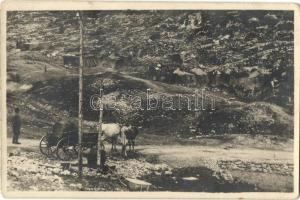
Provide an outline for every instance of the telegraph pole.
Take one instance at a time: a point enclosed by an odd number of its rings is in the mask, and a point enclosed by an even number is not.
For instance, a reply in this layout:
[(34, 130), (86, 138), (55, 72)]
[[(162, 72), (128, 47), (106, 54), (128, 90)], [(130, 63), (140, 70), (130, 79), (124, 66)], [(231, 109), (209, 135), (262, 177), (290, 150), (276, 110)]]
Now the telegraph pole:
[(78, 12), (77, 13), (77, 17), (79, 17), (80, 33), (80, 57), (79, 76), (79, 103), (78, 122), (78, 143), (79, 147), (78, 154), (78, 166), (79, 176), (81, 179), (82, 175), (83, 162), (82, 159), (82, 119), (83, 117), (82, 112), (83, 96), (82, 92), (83, 84), (83, 69), (84, 65), (83, 58), (83, 45), (84, 47), (83, 40), (83, 28), (82, 13)]
[(97, 164), (100, 170), (100, 168), (102, 163), (101, 162), (101, 152), (103, 144), (102, 137), (101, 139), (102, 133), (102, 129), (103, 113), (103, 101), (102, 103), (103, 90), (102, 85), (103, 87), (103, 81), (101, 80), (100, 92), (99, 96), (100, 94), (99, 105), (99, 129), (98, 134), (97, 157)]

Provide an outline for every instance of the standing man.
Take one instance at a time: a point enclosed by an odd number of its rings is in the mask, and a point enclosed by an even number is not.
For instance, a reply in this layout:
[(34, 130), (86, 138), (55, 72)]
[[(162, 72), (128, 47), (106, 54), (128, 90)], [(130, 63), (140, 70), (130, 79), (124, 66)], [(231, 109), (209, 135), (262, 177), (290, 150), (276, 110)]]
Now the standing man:
[(15, 108), (15, 114), (12, 119), (13, 136), (13, 140), (12, 143), (15, 144), (22, 144), (18, 142), (19, 137), (20, 133), (21, 125), (21, 118), (19, 114), (20, 111), (19, 108)]

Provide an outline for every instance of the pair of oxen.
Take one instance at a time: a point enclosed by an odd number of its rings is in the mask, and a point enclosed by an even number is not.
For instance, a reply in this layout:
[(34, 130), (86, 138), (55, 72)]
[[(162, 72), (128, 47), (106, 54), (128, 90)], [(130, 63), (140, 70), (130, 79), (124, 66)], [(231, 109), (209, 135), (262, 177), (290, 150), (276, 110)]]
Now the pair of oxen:
[(137, 136), (139, 132), (137, 127), (132, 125), (126, 126), (121, 126), (120, 124), (114, 123), (109, 123), (107, 124), (102, 124), (102, 140), (110, 140), (112, 145), (111, 148), (114, 152), (118, 149), (116, 147), (118, 142), (118, 138), (120, 138), (120, 140), (119, 140), (122, 145), (122, 155), (127, 156), (126, 146), (127, 147), (128, 145), (129, 149), (134, 151), (135, 143), (136, 136)]

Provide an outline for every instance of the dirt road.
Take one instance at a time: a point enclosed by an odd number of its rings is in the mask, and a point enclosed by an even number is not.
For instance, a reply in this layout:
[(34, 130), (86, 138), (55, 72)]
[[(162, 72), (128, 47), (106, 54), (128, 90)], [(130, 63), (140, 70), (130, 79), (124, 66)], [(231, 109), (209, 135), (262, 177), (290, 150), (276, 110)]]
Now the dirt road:
[(144, 145), (146, 146), (137, 147), (138, 151), (144, 154), (150, 154), (157, 155), (161, 161), (165, 162), (174, 167), (193, 167), (197, 166), (202, 165), (204, 160), (212, 160), (216, 161), (221, 160), (239, 160), (255, 162), (283, 163), (293, 164), (293, 152), (289, 151), (276, 151), (272, 150), (250, 149), (225, 149), (216, 147), (200, 146), (184, 146), (174, 145), (166, 146)]
[[(168, 164), (173, 167), (192, 167), (202, 165), (202, 162), (206, 160), (211, 160), (215, 161), (222, 160), (239, 160), (257, 162), (278, 163), (282, 163), (293, 164), (293, 151), (289, 150), (268, 150), (249, 148), (229, 148), (205, 146), (187, 145), (143, 145), (135, 147), (138, 152), (147, 155), (151, 155), (158, 156), (159, 160)], [(11, 138), (8, 138), (8, 149), (21, 148), (25, 150), (37, 152), (39, 151), (39, 140), (35, 139), (21, 139), (21, 145), (11, 144)], [(109, 149), (109, 146), (106, 148)]]

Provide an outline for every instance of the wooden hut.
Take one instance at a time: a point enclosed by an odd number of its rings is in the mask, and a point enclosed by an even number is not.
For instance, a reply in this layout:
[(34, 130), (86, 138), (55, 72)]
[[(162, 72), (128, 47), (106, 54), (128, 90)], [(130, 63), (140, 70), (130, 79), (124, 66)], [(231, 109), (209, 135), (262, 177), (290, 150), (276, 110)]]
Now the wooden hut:
[(79, 67), (80, 65), (80, 59), (79, 55), (73, 54), (66, 54), (64, 55), (63, 56), (63, 65), (67, 67), (67, 66), (70, 67)]
[[(64, 66), (75, 67), (79, 67), (80, 65), (80, 56), (77, 54), (66, 54), (64, 55), (63, 56), (63, 64)], [(95, 56), (91, 55), (85, 55), (83, 59), (84, 65), (84, 67), (88, 67), (88, 68), (97, 66), (98, 64), (98, 62)]]

